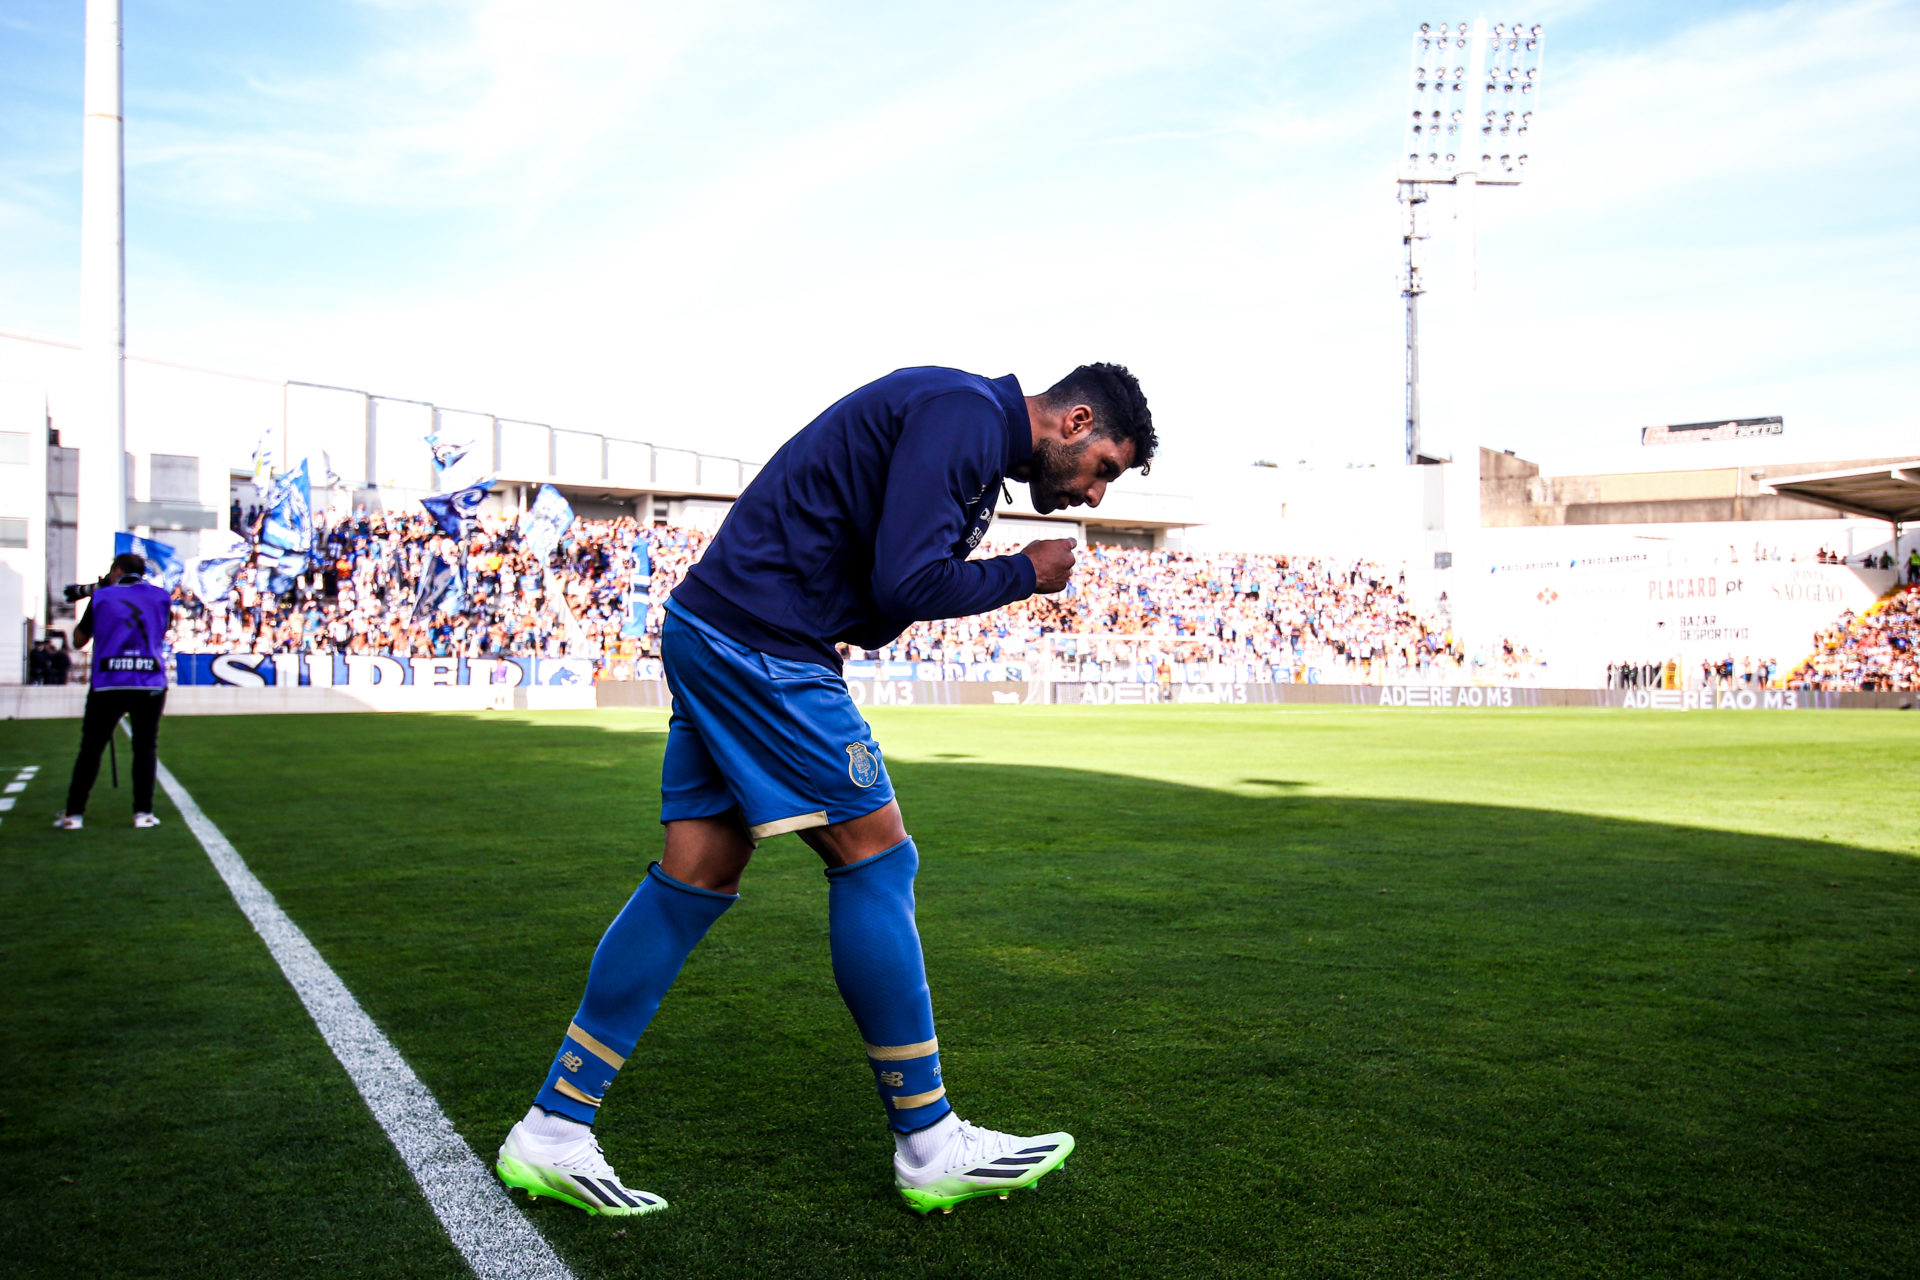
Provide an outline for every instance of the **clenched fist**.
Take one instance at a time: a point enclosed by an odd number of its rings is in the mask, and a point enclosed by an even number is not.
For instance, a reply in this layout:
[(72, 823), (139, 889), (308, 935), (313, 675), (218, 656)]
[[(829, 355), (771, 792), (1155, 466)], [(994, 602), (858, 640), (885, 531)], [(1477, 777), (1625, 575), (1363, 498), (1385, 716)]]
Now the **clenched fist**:
[(1060, 591), (1066, 586), (1075, 563), (1074, 549), (1077, 540), (1070, 538), (1033, 541), (1021, 551), (1034, 565), (1036, 581), (1035, 593), (1048, 594)]

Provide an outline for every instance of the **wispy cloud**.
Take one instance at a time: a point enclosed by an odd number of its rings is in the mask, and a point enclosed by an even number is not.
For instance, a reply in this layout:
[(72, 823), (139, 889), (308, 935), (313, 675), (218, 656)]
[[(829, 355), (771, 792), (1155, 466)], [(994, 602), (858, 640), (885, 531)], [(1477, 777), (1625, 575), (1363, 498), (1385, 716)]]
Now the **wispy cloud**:
[[(725, 432), (730, 450), (762, 451), (850, 383), (901, 363), (941, 360), (1044, 379), (1082, 358), (1125, 358), (1142, 372), (1177, 453), (1393, 458), (1400, 435), (1398, 236), (1392, 179), (1410, 15), (1399, 4), (1276, 6), (1244, 0), (985, 3), (939, 10), (854, 3), (365, 0), (296, 11), (329, 21), (330, 43), (277, 42), (268, 21), (166, 64), (151, 50), (129, 61), (134, 338), (170, 353), (670, 438)], [(1920, 141), (1920, 11), (1885, 1), (1756, 7), (1689, 23), (1679, 10), (1627, 21), (1616, 6), (1561, 0), (1538, 6), (1551, 36), (1536, 172), (1526, 187), (1481, 198), (1487, 438), (1551, 457), (1580, 439), (1628, 440), (1633, 425), (1753, 406), (1804, 423), (1844, 416), (1859, 441), (1890, 430), (1917, 388), (1900, 348), (1914, 272), (1904, 256)], [(51, 151), (32, 153), (0, 187), (0, 226), (50, 245), (65, 200)], [(1444, 409), (1448, 306), (1444, 217), (1430, 311), (1436, 412)], [(54, 315), (52, 278), (54, 268), (1, 276), (13, 314)]]

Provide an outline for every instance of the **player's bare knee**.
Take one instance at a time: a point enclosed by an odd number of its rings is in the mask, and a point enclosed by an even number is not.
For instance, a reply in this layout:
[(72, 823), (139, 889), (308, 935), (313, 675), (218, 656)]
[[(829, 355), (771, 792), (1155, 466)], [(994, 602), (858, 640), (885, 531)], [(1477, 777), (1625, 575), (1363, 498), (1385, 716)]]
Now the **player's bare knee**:
[(809, 829), (799, 834), (829, 866), (844, 866), (876, 855), (896, 846), (907, 838), (902, 815), (896, 800), (871, 813), (846, 821)]

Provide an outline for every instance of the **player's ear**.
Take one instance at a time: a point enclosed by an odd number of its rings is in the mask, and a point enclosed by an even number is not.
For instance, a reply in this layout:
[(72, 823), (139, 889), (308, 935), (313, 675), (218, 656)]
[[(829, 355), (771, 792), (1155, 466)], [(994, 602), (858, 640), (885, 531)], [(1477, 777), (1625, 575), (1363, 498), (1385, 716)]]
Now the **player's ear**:
[(1075, 443), (1091, 432), (1094, 422), (1094, 411), (1086, 404), (1076, 404), (1067, 410), (1062, 420), (1062, 439), (1064, 443)]

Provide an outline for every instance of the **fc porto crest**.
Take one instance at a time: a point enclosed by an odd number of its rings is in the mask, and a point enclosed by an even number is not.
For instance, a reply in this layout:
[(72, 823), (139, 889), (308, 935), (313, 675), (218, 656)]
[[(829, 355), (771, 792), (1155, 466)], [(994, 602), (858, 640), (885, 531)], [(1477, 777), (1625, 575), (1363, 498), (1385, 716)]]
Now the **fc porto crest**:
[(856, 785), (863, 788), (872, 787), (880, 778), (880, 763), (865, 743), (852, 743), (845, 748), (849, 758), (849, 776)]

